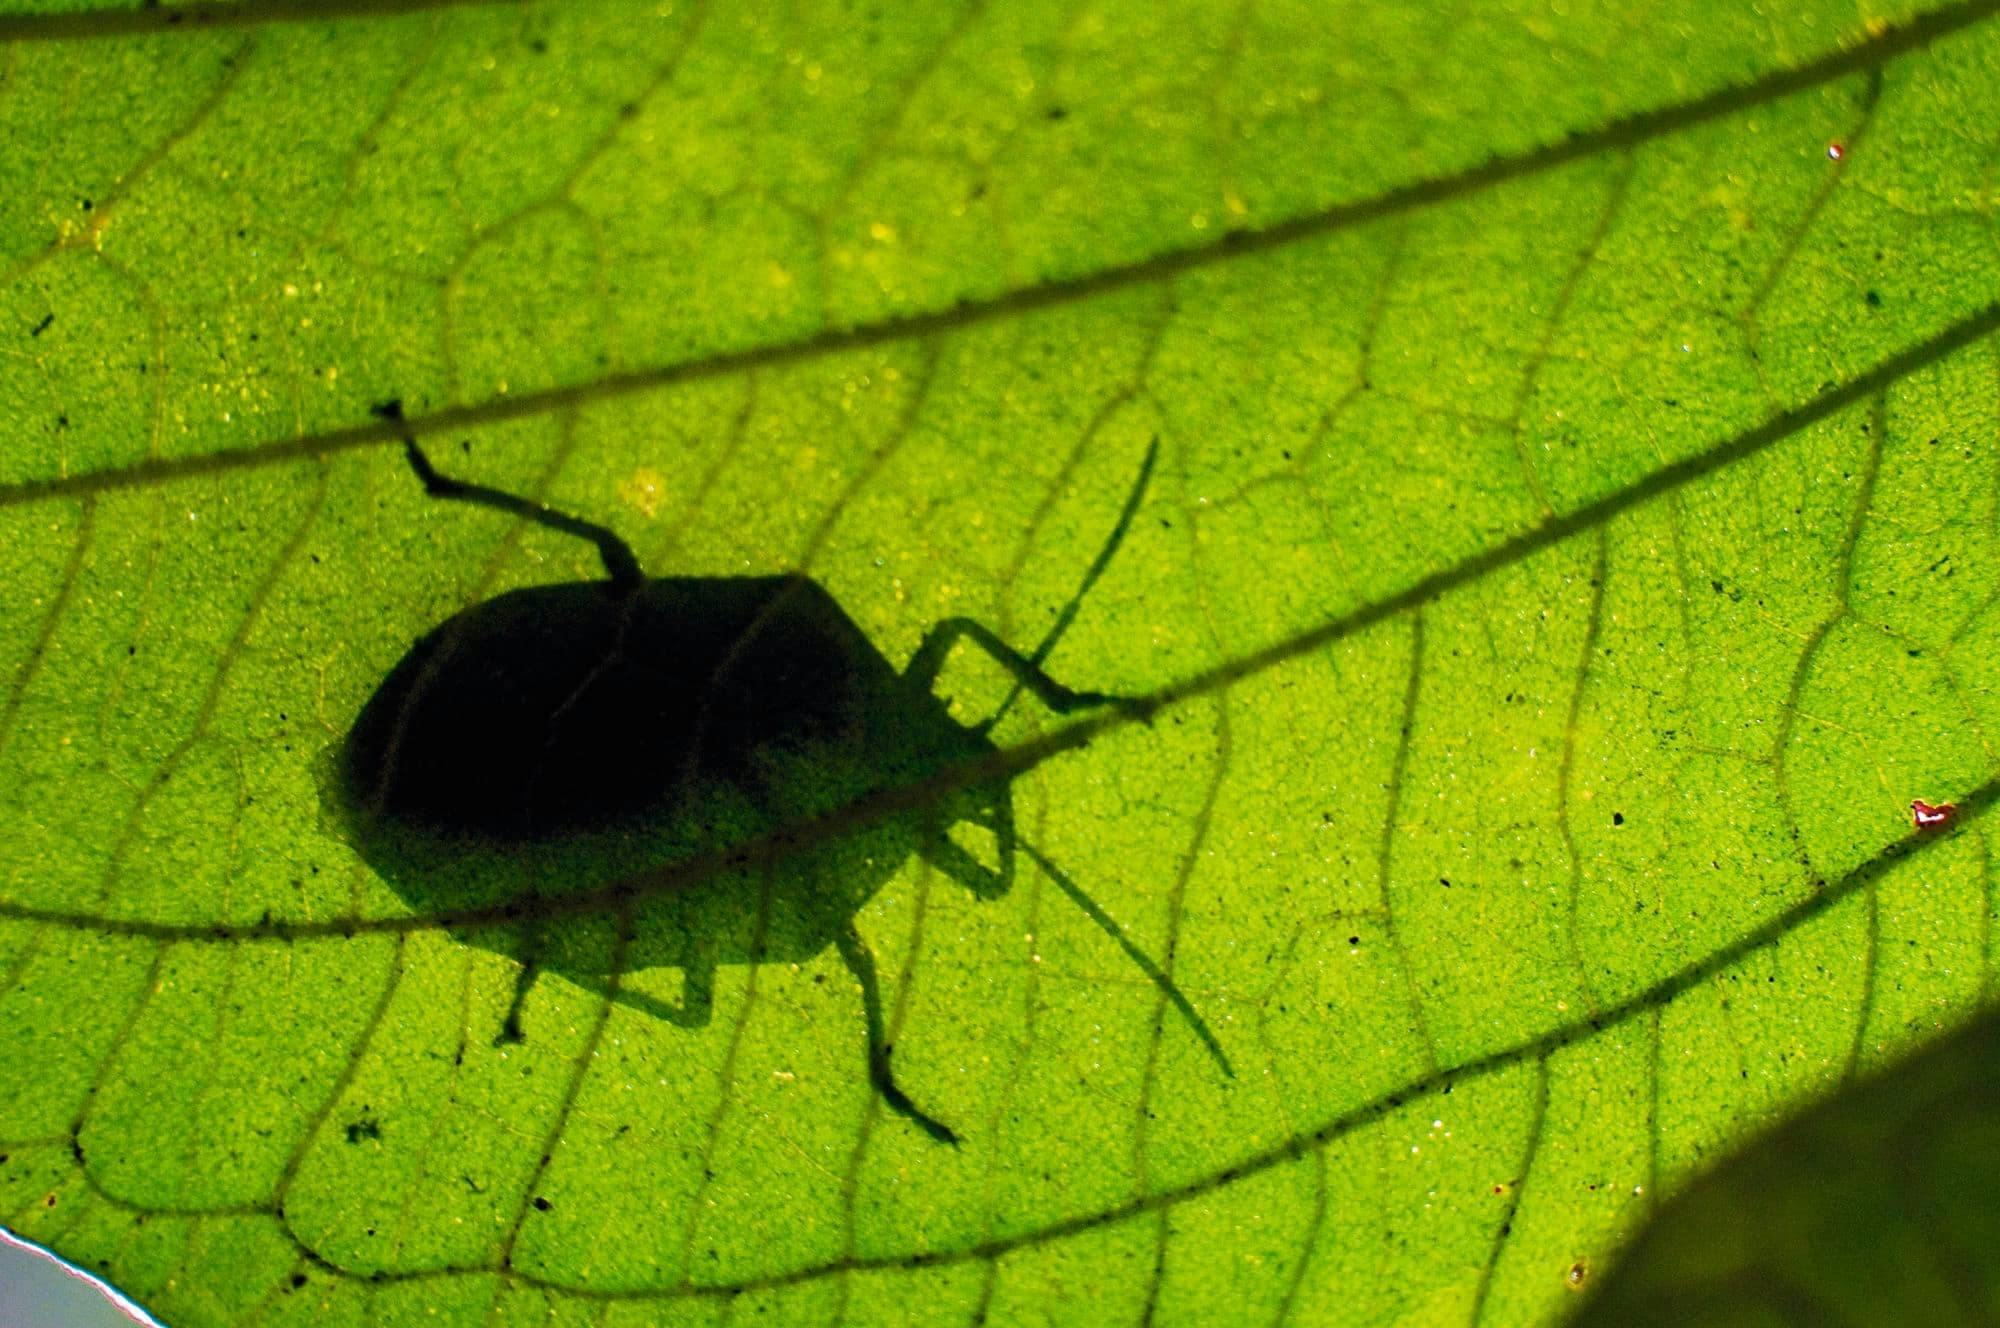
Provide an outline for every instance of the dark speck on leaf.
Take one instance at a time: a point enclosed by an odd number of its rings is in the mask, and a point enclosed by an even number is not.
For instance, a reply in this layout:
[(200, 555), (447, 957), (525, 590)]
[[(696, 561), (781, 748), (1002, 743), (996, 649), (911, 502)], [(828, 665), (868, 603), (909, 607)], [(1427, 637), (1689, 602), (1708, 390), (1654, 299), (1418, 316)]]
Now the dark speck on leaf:
[(1613, 812), (1612, 822), (1616, 826), (1622, 826), (1624, 823), (1624, 818), (1621, 812)]
[(54, 313), (48, 313), (31, 330), (31, 337), (38, 337), (50, 327), (54, 320)]
[(1348, 937), (1348, 943), (1351, 945), (1358, 945), (1359, 941), (1358, 935)]
[(379, 1125), (374, 1119), (365, 1117), (360, 1120), (349, 1124), (345, 1128), (345, 1136), (348, 1143), (356, 1144), (365, 1139), (379, 1139), (381, 1135)]
[(539, 37), (534, 39), (529, 43), (531, 50), (538, 54), (546, 53), (548, 49), (548, 42), (544, 39)]
[(1868, 305), (1872, 307), (1879, 307), (1881, 304), (1881, 295), (1876, 291), (1870, 290), (1866, 292), (1865, 298)]
[(534, 1207), (539, 1211), (546, 1212), (551, 1210), (553, 1204), (546, 1197), (540, 1196), (536, 1196), (533, 1201)]
[(1045, 117), (1051, 121), (1061, 121), (1067, 118), (1068, 112), (1067, 107), (1060, 105), (1052, 105), (1045, 111)]
[(303, 1287), (308, 1284), (309, 1279), (307, 1275), (303, 1273), (295, 1273), (290, 1280), (290, 1284), (293, 1289), (298, 1289)]

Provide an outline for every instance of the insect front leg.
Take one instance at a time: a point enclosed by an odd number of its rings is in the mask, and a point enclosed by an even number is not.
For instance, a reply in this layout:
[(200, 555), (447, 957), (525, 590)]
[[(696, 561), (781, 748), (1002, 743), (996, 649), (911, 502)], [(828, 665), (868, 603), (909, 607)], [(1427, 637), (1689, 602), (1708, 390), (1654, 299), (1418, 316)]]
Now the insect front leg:
[(867, 1036), (870, 1080), (890, 1108), (911, 1121), (938, 1142), (956, 1145), (960, 1139), (950, 1128), (918, 1107), (895, 1082), (890, 1066), (891, 1046), (886, 1042), (878, 978), (872, 954), (851, 921), (835, 934), (835, 944), (847, 966), (861, 985)]
[(1148, 712), (1144, 702), (1099, 692), (1073, 689), (1052, 678), (1035, 662), (1020, 654), (984, 625), (970, 618), (956, 617), (941, 621), (928, 632), (902, 676), (922, 691), (930, 691), (953, 645), (962, 638), (981, 649), (1053, 712), (1060, 714), (1106, 705), (1120, 706), (1143, 719)]
[(596, 546), (613, 587), (625, 593), (636, 589), (646, 581), (631, 547), (608, 527), (550, 508), (538, 502), (484, 485), (454, 479), (438, 473), (420, 446), (403, 413), (400, 398), (373, 407), (373, 414), (396, 427), (404, 446), (406, 460), (431, 497), (464, 501), (516, 516), (557, 531), (589, 540)]

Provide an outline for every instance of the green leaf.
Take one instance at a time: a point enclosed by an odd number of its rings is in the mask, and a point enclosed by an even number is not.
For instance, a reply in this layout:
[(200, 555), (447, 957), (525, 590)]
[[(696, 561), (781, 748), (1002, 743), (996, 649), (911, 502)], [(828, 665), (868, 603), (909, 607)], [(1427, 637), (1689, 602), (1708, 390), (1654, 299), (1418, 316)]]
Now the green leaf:
[(1648, 1227), (1577, 1323), (1706, 1325), (1816, 1322), (1852, 1325), (1975, 1322), (1987, 1317), (1996, 1297), (1992, 1204), (2000, 1120), (1995, 1113), (1996, 1065), (2000, 1065), (2000, 1022), (1988, 1015), (1889, 1070), (1846, 1088), (1700, 1179)]
[[(1666, 1194), (1788, 1109), (1964, 1020), (1986, 1000), (1995, 958), (1988, 814), (2000, 770), (1993, 180), (2000, 4), (1514, 8), (1504, 4), (901, 7), (338, 3), (247, 0), (196, 10), (2, 10), (0, 551), (0, 1219), (184, 1324), (707, 1323), (754, 1313), (809, 1322), (1547, 1322)], [(1047, 671), (1141, 706), (1062, 717), (1023, 697), (989, 735), (999, 757), (932, 761), (870, 794), (828, 775), (774, 821), (717, 803), (728, 831), (489, 862), (427, 896), (360, 845), (323, 776), (364, 705), (418, 637), (500, 591), (601, 576), (588, 543), (496, 512), (427, 498), (373, 406), (398, 397), (441, 471), (610, 525), (656, 576), (810, 573), (894, 669), (941, 619), (970, 616), (1027, 652), (1073, 607)], [(980, 900), (919, 830), (1004, 774), (1015, 826), (1180, 991), (1229, 1057), (1230, 1077), (1168, 995), (1024, 848), (1005, 894)], [(938, 1144), (870, 1084), (862, 994), (829, 925), (849, 916), (875, 965), (897, 1082), (962, 1141)], [(1014, 679), (961, 648), (935, 689), (968, 727), (999, 708)], [(702, 1019), (672, 955), (727, 928), (752, 942), (720, 966)], [(1072, 600), (1156, 438), (1159, 462), (1124, 541), (1087, 594)], [(1914, 832), (1911, 799), (1958, 803), (1951, 834)]]

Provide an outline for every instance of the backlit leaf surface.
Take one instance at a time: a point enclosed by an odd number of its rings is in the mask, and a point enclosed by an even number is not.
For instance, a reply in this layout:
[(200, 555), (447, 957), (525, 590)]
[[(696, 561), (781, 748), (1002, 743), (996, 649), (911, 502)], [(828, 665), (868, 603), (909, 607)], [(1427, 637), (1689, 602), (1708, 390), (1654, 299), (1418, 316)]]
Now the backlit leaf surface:
[[(1659, 1201), (1761, 1124), (1972, 1013), (1995, 962), (1988, 810), (2000, 769), (2000, 372), (1994, 215), (2000, 4), (1465, 4), (726, 6), (677, 1), (68, 10), (0, 5), (0, 555), (0, 1222), (108, 1276), (174, 1324), (1550, 1322)], [(504, 589), (598, 575), (587, 544), (424, 496), (370, 405), (398, 396), (444, 469), (612, 524), (656, 575), (811, 573), (897, 667), (938, 619), (969, 614), (1026, 651), (1061, 613), (1155, 438), (1159, 466), (1130, 534), (1047, 661), (1062, 681), (1156, 700), (1150, 723), (1011, 707), (998, 728), (1021, 830), (1170, 971), (1228, 1050), (1231, 1079), (1141, 972), (1032, 863), (988, 902), (915, 859), (888, 867), (854, 918), (880, 969), (900, 1080), (964, 1138), (945, 1148), (885, 1109), (867, 1080), (858, 989), (834, 950), (721, 967), (708, 1022), (682, 1028), (557, 973), (530, 989), (520, 1044), (495, 1044), (520, 969), (502, 943), (412, 906), (362, 860), (321, 802), (323, 760), (391, 666), (433, 624)], [(961, 651), (938, 686), (966, 724), (990, 714), (1010, 680)], [(660, 966), (613, 974), (615, 990), (672, 1003), (681, 975)], [(1914, 797), (1959, 804), (1952, 834), (1913, 832)], [(689, 882), (637, 881), (642, 904)]]

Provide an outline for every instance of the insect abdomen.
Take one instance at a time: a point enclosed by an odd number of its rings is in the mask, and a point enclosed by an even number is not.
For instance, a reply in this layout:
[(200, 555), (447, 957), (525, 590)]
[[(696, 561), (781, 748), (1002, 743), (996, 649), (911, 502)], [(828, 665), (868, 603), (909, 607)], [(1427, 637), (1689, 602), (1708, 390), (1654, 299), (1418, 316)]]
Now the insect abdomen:
[(797, 766), (801, 754), (862, 756), (868, 742), (866, 716), (886, 701), (895, 675), (824, 590), (803, 578), (661, 578), (625, 594), (595, 582), (511, 591), (456, 615), (416, 643), (367, 703), (348, 740), (343, 765), (349, 796), (360, 810), (417, 828), (504, 841), (544, 839), (611, 824), (667, 804), (690, 778), (705, 777), (750, 787)]

